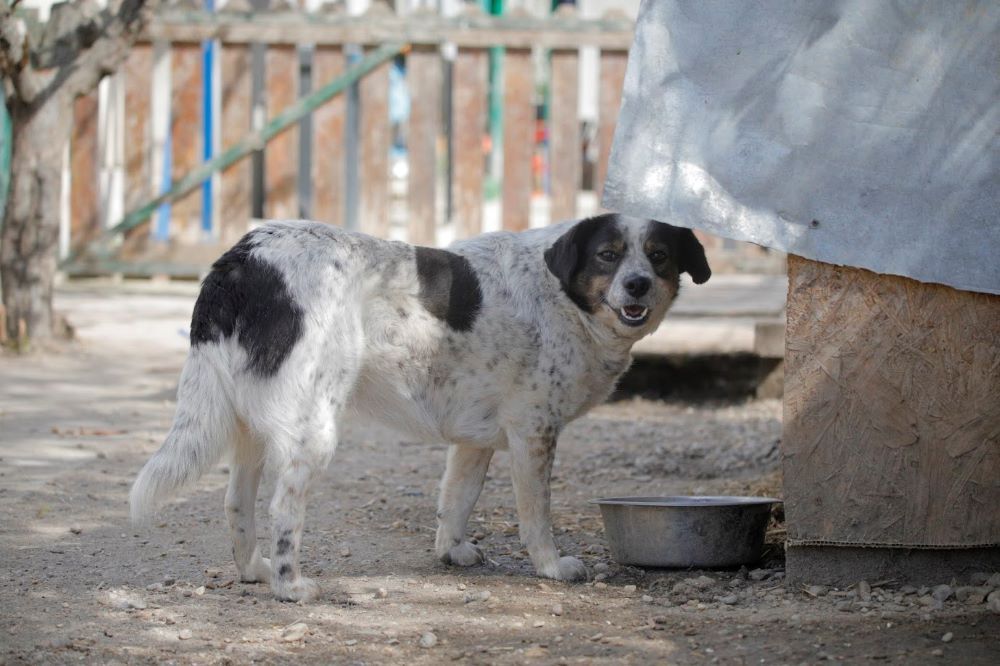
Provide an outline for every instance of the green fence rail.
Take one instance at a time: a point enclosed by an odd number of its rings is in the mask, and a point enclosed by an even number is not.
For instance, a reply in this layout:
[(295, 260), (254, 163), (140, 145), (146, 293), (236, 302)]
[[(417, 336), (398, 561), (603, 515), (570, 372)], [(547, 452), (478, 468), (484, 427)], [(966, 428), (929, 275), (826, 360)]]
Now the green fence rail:
[(301, 98), (270, 120), (261, 128), (252, 132), (216, 157), (202, 164), (174, 182), (169, 190), (128, 212), (119, 223), (109, 228), (85, 248), (67, 257), (61, 264), (65, 268), (81, 260), (81, 255), (89, 250), (104, 259), (111, 255), (106, 242), (117, 235), (146, 223), (160, 205), (175, 201), (197, 188), (216, 171), (221, 171), (253, 152), (262, 149), (266, 143), (334, 97), (348, 89), (361, 78), (379, 66), (410, 48), (404, 44), (386, 44), (374, 50), (357, 63), (351, 66), (340, 76), (308, 95)]

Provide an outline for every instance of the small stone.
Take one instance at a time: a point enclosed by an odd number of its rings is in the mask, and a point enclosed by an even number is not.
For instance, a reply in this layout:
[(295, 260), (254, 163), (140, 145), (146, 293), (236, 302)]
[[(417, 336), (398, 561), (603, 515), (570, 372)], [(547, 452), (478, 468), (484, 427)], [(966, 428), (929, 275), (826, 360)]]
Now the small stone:
[(210, 578), (219, 578), (223, 572), (219, 569), (213, 568), (209, 568), (205, 570), (205, 575)]
[(953, 640), (954, 636), (952, 632), (947, 632), (942, 636), (941, 641), (945, 643), (949, 643)]
[(934, 587), (931, 596), (938, 601), (943, 602), (949, 599), (954, 594), (953, 589), (948, 585), (945, 584)]
[(719, 598), (720, 602), (727, 605), (734, 605), (737, 603), (738, 599), (737, 595), (734, 594), (730, 594)]
[(649, 595), (642, 595), (641, 600), (645, 603), (652, 603), (653, 601), (653, 597)]
[(194, 594), (198, 596), (202, 596), (204, 595), (206, 591), (206, 587), (204, 586), (200, 586), (194, 590)]
[(492, 595), (488, 589), (483, 591), (466, 594), (464, 600), (466, 604), (481, 601), (486, 601), (490, 599)]
[(340, 556), (343, 557), (348, 558), (346, 557), (351, 557), (352, 553), (349, 547), (345, 547), (340, 550)]
[(553, 605), (550, 609), (551, 614), (555, 616), (562, 616), (564, 610), (562, 605), (557, 603)]
[(829, 589), (825, 586), (819, 585), (811, 585), (805, 588), (805, 592), (812, 597), (819, 597), (824, 596), (828, 593)]
[(771, 575), (770, 571), (762, 569), (755, 569), (750, 571), (748, 575), (751, 580), (757, 581), (761, 581), (767, 578)]
[(375, 597), (384, 599), (388, 597), (388, 592), (386, 588), (381, 587), (376, 590)]
[(627, 594), (631, 594), (636, 592), (637, 590), (637, 586), (633, 584), (629, 584), (631, 585), (626, 585), (621, 589)]
[(158, 592), (163, 590), (164, 588), (163, 584), (157, 582), (146, 586), (145, 590), (151, 591)]
[(438, 643), (438, 639), (436, 635), (432, 632), (427, 632), (422, 634), (417, 644), (422, 648), (427, 649), (434, 647)]
[(179, 631), (177, 636), (179, 640), (187, 640), (193, 638), (193, 632), (189, 629), (184, 629)]
[(992, 611), (996, 613), (1000, 613), (1000, 590), (995, 590), (989, 594), (987, 598), (987, 602), (988, 608)]
[(836, 604), (836, 610), (843, 612), (850, 612), (852, 608), (852, 603), (849, 601), (841, 601)]
[(713, 578), (703, 575), (696, 578), (687, 579), (685, 582), (690, 586), (696, 589), (703, 590), (712, 587), (716, 582)]
[(69, 529), (70, 532), (74, 534), (78, 535), (82, 533), (82, 528), (77, 524), (73, 524)]
[(609, 586), (606, 583), (602, 582), (596, 582), (594, 586), (598, 589), (605, 589)]
[(978, 605), (983, 603), (990, 591), (989, 586), (964, 586), (956, 588), (955, 592), (955, 596), (958, 601), (970, 605)]
[(934, 656), (938, 657), (943, 656), (944, 652), (941, 648), (936, 648), (931, 651), (931, 655)]
[(353, 639), (349, 639), (343, 643), (347, 646), (352, 646), (357, 644), (359, 640)]
[(478, 531), (473, 534), (473, 538), (477, 541), (481, 541), (486, 538), (486, 534), (480, 531)]
[(539, 620), (540, 621), (536, 621), (532, 624), (533, 628), (540, 628), (544, 627), (545, 623), (544, 622)]
[(599, 573), (603, 572), (607, 572), (609, 569), (609, 565), (604, 562), (598, 562), (593, 566), (594, 571)]
[(862, 580), (858, 584), (858, 591), (859, 597), (863, 602), (867, 602), (871, 600), (872, 592), (870, 585), (867, 581)]
[(295, 642), (301, 640), (307, 633), (309, 628), (307, 624), (303, 622), (296, 622), (283, 628), (281, 635), (281, 640), (285, 642)]
[(609, 577), (607, 573), (599, 573), (594, 576), (595, 581), (601, 581), (605, 580)]
[(911, 585), (905, 585), (900, 588), (900, 592), (905, 595), (912, 595), (917, 592), (917, 588)]

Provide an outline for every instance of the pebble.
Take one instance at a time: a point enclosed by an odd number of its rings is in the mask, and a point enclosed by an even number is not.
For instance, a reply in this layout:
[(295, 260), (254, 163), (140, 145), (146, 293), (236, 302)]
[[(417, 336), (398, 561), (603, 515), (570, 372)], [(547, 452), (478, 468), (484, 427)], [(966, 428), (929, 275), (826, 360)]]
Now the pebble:
[(770, 571), (762, 569), (755, 569), (750, 571), (748, 575), (751, 580), (757, 581), (761, 581), (769, 577), (771, 573)]
[(713, 578), (703, 575), (696, 578), (688, 579), (684, 582), (690, 586), (700, 590), (708, 589), (713, 586), (716, 582)]
[(422, 634), (418, 642), (419, 646), (422, 648), (428, 649), (433, 647), (438, 644), (438, 639), (436, 635), (432, 632), (427, 632)]
[(533, 628), (541, 628), (545, 626), (544, 622), (540, 620), (533, 622)]
[(956, 588), (955, 592), (955, 596), (958, 601), (964, 603), (971, 605), (975, 605), (982, 604), (986, 599), (990, 591), (989, 586), (964, 586)]
[(604, 562), (598, 562), (593, 567), (594, 571), (600, 573), (609, 571), (609, 565)]
[(636, 592), (637, 590), (637, 586), (633, 584), (629, 584), (631, 585), (626, 585), (621, 589), (627, 594), (631, 594)]
[(602, 582), (596, 582), (595, 584), (595, 588), (600, 589), (605, 589), (609, 586), (606, 583)]
[(343, 557), (351, 557), (352, 553), (349, 547), (345, 547), (340, 550), (340, 556)]
[(936, 600), (943, 602), (950, 598), (954, 592), (950, 585), (943, 584), (935, 587), (931, 595)]
[(198, 596), (202, 596), (204, 595), (206, 591), (206, 587), (204, 586), (200, 586), (194, 590), (194, 594)]
[(643, 595), (642, 594), (641, 601), (645, 603), (649, 603), (653, 602), (653, 597), (649, 595)]
[(221, 576), (222, 572), (220, 569), (208, 568), (204, 572), (207, 577), (212, 578), (218, 578)]
[(862, 601), (866, 602), (871, 600), (872, 592), (870, 585), (867, 581), (862, 580), (858, 584), (858, 592), (859, 596)]
[(184, 629), (179, 631), (177, 636), (179, 640), (187, 640), (193, 638), (193, 632), (189, 629)]
[(69, 529), (70, 532), (74, 534), (78, 535), (82, 533), (82, 528), (77, 524), (73, 524)]
[(349, 639), (343, 643), (347, 646), (352, 646), (357, 644), (359, 640), (355, 639)]
[(483, 591), (470, 593), (465, 595), (464, 601), (466, 604), (475, 602), (480, 601), (486, 601), (490, 599), (492, 595), (488, 589)]
[(852, 603), (849, 601), (841, 601), (836, 604), (836, 610), (843, 612), (850, 612), (852, 608)]
[(555, 616), (562, 616), (564, 611), (563, 606), (557, 603), (553, 605), (550, 609), (551, 614)]
[(829, 589), (828, 587), (820, 585), (811, 585), (807, 587), (806, 586), (805, 590), (807, 594), (813, 597), (819, 597), (824, 596), (828, 593)]
[(599, 573), (595, 575), (594, 580), (597, 581), (602, 581), (607, 579), (609, 574), (605, 573)]
[(944, 652), (941, 648), (936, 648), (931, 651), (931, 655), (936, 656), (938, 657), (943, 656)]
[(382, 587), (381, 587), (377, 589), (375, 596), (378, 598), (383, 598), (383, 599), (388, 597), (388, 592), (386, 588)]
[(941, 641), (945, 643), (949, 643), (953, 640), (954, 636), (952, 632), (947, 632), (942, 636)]
[(719, 598), (720, 602), (727, 605), (733, 605), (737, 603), (738, 599), (737, 595), (731, 594)]
[(285, 642), (293, 642), (301, 640), (306, 634), (309, 628), (307, 624), (303, 622), (296, 622), (283, 628), (281, 635), (281, 640)]
[(989, 609), (996, 613), (1000, 613), (1000, 590), (995, 590), (988, 595), (987, 600), (987, 604)]

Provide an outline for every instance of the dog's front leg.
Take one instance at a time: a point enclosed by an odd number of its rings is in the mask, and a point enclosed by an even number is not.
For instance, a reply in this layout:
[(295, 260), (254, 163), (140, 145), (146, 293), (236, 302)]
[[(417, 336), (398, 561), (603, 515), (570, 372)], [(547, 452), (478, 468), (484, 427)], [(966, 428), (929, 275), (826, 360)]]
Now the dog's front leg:
[(556, 436), (536, 435), (525, 437), (508, 431), (511, 471), (519, 519), (521, 540), (527, 549), (537, 573), (541, 576), (566, 581), (585, 579), (587, 575), (586, 568), (580, 560), (570, 556), (560, 557), (553, 538), (550, 513), (550, 480), (555, 451)]

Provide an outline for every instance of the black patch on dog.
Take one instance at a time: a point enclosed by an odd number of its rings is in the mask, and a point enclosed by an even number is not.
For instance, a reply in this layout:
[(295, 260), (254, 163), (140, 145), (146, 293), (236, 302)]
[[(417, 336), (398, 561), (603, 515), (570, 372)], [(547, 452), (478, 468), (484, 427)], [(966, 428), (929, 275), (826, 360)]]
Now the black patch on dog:
[(274, 376), (302, 334), (303, 322), (303, 311), (291, 296), (280, 272), (269, 263), (250, 254), (255, 245), (255, 233), (251, 232), (218, 259), (205, 279), (193, 311), (190, 339), (192, 346), (217, 341), (235, 335), (248, 356), (248, 370), (259, 376)]
[(291, 549), (291, 544), (290, 540), (284, 537), (282, 537), (277, 540), (276, 547), (276, 555), (281, 556), (287, 554)]
[(291, 565), (287, 564), (282, 564), (278, 570), (279, 577), (286, 577), (291, 574), (292, 570)]
[(592, 298), (588, 288), (592, 278), (601, 275), (613, 274), (617, 269), (619, 261), (609, 262), (599, 261), (596, 256), (598, 248), (602, 245), (622, 240), (622, 234), (616, 223), (617, 216), (613, 214), (606, 214), (582, 220), (576, 224), (543, 253), (548, 268), (559, 280), (563, 290), (572, 301), (583, 310), (592, 313), (598, 304)]
[(448, 251), (423, 247), (416, 247), (416, 263), (418, 279), (420, 284), (419, 298), (424, 308), (434, 317), (444, 321), (455, 331), (468, 331), (472, 328), (482, 305), (482, 293), (478, 278), (467, 259), (457, 254)]
[(666, 274), (675, 271), (679, 273), (688, 272), (696, 284), (702, 284), (710, 278), (711, 272), (703, 247), (690, 229), (679, 227), (651, 220), (648, 236), (646, 240), (646, 250), (648, 254), (651, 248), (662, 247), (667, 250), (667, 261), (653, 262), (654, 269), (661, 278), (667, 278)]

